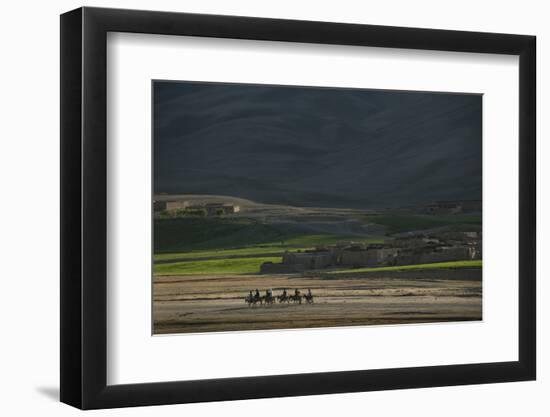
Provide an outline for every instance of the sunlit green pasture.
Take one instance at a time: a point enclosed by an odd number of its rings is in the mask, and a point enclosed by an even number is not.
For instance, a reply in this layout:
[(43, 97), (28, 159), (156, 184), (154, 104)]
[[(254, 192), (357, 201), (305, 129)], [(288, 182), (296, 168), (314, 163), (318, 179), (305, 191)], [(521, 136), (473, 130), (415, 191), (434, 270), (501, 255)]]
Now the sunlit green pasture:
[[(383, 239), (364, 239), (353, 236), (330, 234), (311, 234), (305, 231), (298, 225), (293, 226), (263, 223), (252, 219), (239, 218), (235, 219), (223, 218), (182, 218), (178, 219), (155, 219), (154, 234), (154, 245), (155, 259), (175, 259), (195, 256), (186, 254), (201, 251), (207, 258), (210, 251), (231, 250), (243, 250), (242, 255), (251, 248), (257, 249), (264, 252), (251, 252), (247, 254), (260, 253), (267, 254), (287, 249), (307, 249), (318, 245), (329, 244), (345, 241), (357, 241), (367, 243), (379, 243)], [(164, 258), (156, 256), (169, 256)]]
[(237, 249), (202, 250), (184, 252), (180, 252), (156, 254), (154, 256), (154, 261), (163, 261), (193, 259), (197, 259), (202, 258), (206, 259), (213, 258), (217, 258), (233, 256), (267, 255), (284, 252), (285, 250), (296, 251), (301, 249), (305, 250), (311, 248), (285, 248), (280, 245), (268, 246), (261, 245), (263, 246), (252, 247), (248, 247)]
[(346, 242), (353, 241), (365, 243), (382, 243), (383, 239), (361, 239), (340, 236), (328, 235), (305, 235), (292, 238), (282, 242), (273, 242), (265, 243), (234, 249), (224, 249), (224, 248), (208, 250), (194, 250), (182, 252), (158, 253), (154, 255), (154, 261), (163, 261), (193, 259), (204, 258), (204, 259), (220, 257), (237, 256), (266, 255), (279, 253), (287, 251), (310, 250), (319, 245), (326, 245), (341, 242)]
[(158, 264), (154, 265), (154, 275), (158, 276), (175, 275), (206, 275), (229, 274), (240, 274), (259, 273), (260, 265), (265, 262), (281, 262), (281, 257), (262, 257), (260, 258), (247, 258), (221, 259), (181, 262), (177, 262), (164, 264)]

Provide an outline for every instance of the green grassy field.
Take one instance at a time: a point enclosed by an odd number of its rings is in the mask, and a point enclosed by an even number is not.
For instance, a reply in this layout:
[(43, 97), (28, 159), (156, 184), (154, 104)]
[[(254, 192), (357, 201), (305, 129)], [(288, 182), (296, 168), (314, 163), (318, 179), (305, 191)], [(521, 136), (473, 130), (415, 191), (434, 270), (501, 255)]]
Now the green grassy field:
[[(166, 264), (159, 264), (154, 266), (154, 272), (156, 276), (180, 275), (250, 274), (258, 273), (262, 263), (267, 262), (281, 262), (281, 257), (263, 257), (259, 258), (247, 258), (225, 259), (206, 260), (200, 261), (178, 262)], [(358, 268), (333, 271), (324, 273), (328, 275), (351, 274), (358, 274), (367, 272), (400, 271), (436, 269), (482, 268), (482, 260), (475, 260), (473, 261), (457, 261), (426, 264), (396, 266), (373, 268)]]
[(281, 257), (263, 257), (261, 258), (246, 258), (226, 259), (206, 260), (200, 261), (178, 262), (166, 264), (160, 264), (154, 265), (154, 273), (156, 276), (179, 275), (205, 275), (228, 274), (241, 274), (258, 273), (260, 269), (260, 265), (265, 262), (281, 262)]
[(437, 269), (448, 269), (471, 268), (482, 268), (482, 260), (470, 260), (468, 261), (455, 261), (424, 264), (408, 265), (371, 268), (360, 268), (341, 270), (328, 272), (327, 275), (349, 274), (369, 272), (396, 271), (416, 270)]
[(367, 216), (366, 221), (386, 227), (389, 233), (400, 233), (410, 231), (429, 229), (445, 226), (449, 226), (453, 230), (471, 230), (472, 226), (477, 227), (481, 227), (482, 219), (480, 215), (414, 215), (387, 215)]
[[(232, 256), (261, 255), (266, 255), (288, 251), (309, 250), (318, 245), (326, 245), (344, 241), (348, 241), (351, 239), (342, 236), (326, 235), (308, 235), (287, 239), (284, 243), (278, 242), (262, 243), (246, 247), (235, 249), (226, 249), (194, 250), (182, 252), (178, 252), (158, 253), (154, 255), (154, 261), (167, 261), (172, 260), (221, 257)], [(381, 243), (385, 240), (376, 238), (377, 239), (357, 239), (353, 240), (365, 243)]]
[(229, 249), (240, 248), (275, 242), (283, 243), (286, 238), (296, 237), (290, 231), (255, 221), (251, 219), (185, 218), (178, 219), (155, 219), (155, 226), (154, 243), (155, 253), (180, 252), (195, 250)]
[[(154, 245), (156, 254), (172, 252), (184, 252), (194, 250), (210, 250), (235, 249), (266, 246), (271, 247), (308, 247), (323, 244), (329, 244), (344, 241), (354, 240), (355, 237), (325, 234), (306, 234), (302, 231), (288, 226), (280, 226), (263, 223), (250, 219), (228, 219), (206, 218), (202, 219), (190, 218), (183, 218), (179, 219), (155, 219)], [(374, 243), (382, 241), (381, 239), (368, 239)]]
[[(154, 260), (164, 262), (153, 266), (155, 275), (194, 275), (217, 274), (239, 274), (258, 273), (263, 262), (281, 262), (281, 256), (269, 256), (273, 254), (279, 254), (286, 251), (308, 250), (320, 245), (352, 240), (367, 243), (379, 243), (384, 239), (357, 239), (352, 237), (326, 234), (304, 234), (297, 230), (261, 223), (251, 219), (195, 218), (182, 218), (178, 219), (155, 219), (155, 249)], [(228, 259), (219, 258), (232, 257)]]
[[(154, 260), (164, 262), (153, 266), (155, 275), (194, 275), (217, 274), (239, 274), (258, 273), (263, 262), (281, 262), (280, 256), (269, 256), (287, 251), (308, 250), (320, 245), (326, 245), (341, 242), (382, 243), (384, 238), (363, 239), (351, 236), (324, 234), (307, 234), (301, 229), (264, 223), (252, 219), (204, 218), (179, 218), (177, 219), (155, 219)], [(366, 221), (383, 225), (392, 233), (451, 225), (470, 228), (481, 224), (481, 216), (463, 216), (381, 215), (368, 217)], [(415, 269), (481, 267), (481, 261), (463, 261), (432, 264), (377, 268), (366, 268), (336, 271), (332, 273), (360, 273), (374, 270), (381, 271)]]
[[(213, 250), (258, 248), (265, 247), (265, 254), (270, 253), (271, 248), (275, 251), (279, 248), (305, 248), (325, 244), (331, 244), (343, 241), (361, 241), (365, 243), (379, 243), (384, 239), (359, 239), (354, 236), (323, 234), (310, 234), (296, 226), (263, 223), (254, 219), (238, 218), (179, 218), (175, 219), (155, 219), (154, 248), (155, 255), (170, 253), (184, 253), (192, 251), (208, 251)], [(364, 222), (377, 224), (385, 227), (388, 233), (397, 233), (448, 226), (453, 230), (466, 230), (477, 229), (481, 227), (481, 216), (469, 215), (414, 215), (384, 215), (368, 216), (364, 218)]]
[(335, 235), (327, 235), (306, 235), (298, 236), (290, 238), (285, 241), (285, 245), (290, 247), (295, 246), (303, 247), (309, 245), (313, 247), (320, 245), (326, 245), (335, 244), (341, 242), (349, 242), (351, 241), (359, 243), (383, 243), (385, 238), (359, 238), (355, 236)]
[(180, 218), (178, 219), (155, 219), (154, 247), (155, 259), (171, 259), (215, 256), (215, 252), (225, 252), (217, 255), (250, 254), (269, 254), (295, 248), (304, 250), (318, 245), (331, 244), (343, 241), (359, 241), (365, 243), (378, 243), (383, 242), (383, 238), (362, 239), (352, 236), (324, 234), (307, 234), (297, 228), (263, 223), (250, 219), (202, 218)]
[[(202, 258), (206, 259), (218, 257), (258, 255), (269, 255), (275, 253), (280, 253), (285, 251), (285, 249), (279, 245), (273, 246), (258, 246), (236, 249), (202, 250), (183, 252), (176, 252), (156, 254), (154, 256), (154, 261), (162, 261), (192, 259), (197, 259)], [(291, 249), (288, 251), (295, 251), (300, 249)]]

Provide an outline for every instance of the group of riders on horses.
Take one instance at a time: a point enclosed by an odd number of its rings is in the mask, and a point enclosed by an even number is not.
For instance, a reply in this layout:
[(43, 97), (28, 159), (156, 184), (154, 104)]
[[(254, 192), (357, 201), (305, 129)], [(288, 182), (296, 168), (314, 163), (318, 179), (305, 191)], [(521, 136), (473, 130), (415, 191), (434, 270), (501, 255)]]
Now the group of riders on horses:
[(308, 289), (306, 294), (302, 295), (299, 289), (295, 289), (293, 294), (288, 294), (286, 287), (281, 294), (274, 297), (272, 289), (267, 289), (264, 296), (261, 295), (259, 290), (257, 288), (254, 293), (251, 289), (248, 295), (245, 299), (245, 301), (249, 306), (254, 305), (258, 303), (263, 304), (272, 304), (277, 301), (280, 303), (288, 303), (292, 302), (301, 304), (304, 299), (308, 304), (312, 304), (314, 298), (310, 288)]

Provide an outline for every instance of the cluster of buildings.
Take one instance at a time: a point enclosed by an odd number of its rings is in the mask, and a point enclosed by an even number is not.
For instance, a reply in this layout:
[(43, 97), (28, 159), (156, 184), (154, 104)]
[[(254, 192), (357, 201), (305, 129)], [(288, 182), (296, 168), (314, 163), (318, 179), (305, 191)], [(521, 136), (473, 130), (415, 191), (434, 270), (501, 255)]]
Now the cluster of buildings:
[(155, 200), (153, 203), (153, 208), (155, 213), (166, 212), (186, 211), (190, 213), (197, 212), (202, 212), (209, 216), (214, 216), (238, 213), (240, 210), (240, 206), (228, 203), (213, 203), (199, 204), (184, 200), (164, 201)]
[(419, 264), (463, 260), (482, 259), (481, 232), (441, 232), (437, 234), (411, 236), (396, 239), (390, 243), (376, 244), (370, 244), (350, 243), (318, 247), (312, 250), (285, 253), (281, 263), (266, 262), (261, 265), (260, 272), (265, 274), (272, 273), (296, 273), (311, 270), (331, 268), (351, 268)]

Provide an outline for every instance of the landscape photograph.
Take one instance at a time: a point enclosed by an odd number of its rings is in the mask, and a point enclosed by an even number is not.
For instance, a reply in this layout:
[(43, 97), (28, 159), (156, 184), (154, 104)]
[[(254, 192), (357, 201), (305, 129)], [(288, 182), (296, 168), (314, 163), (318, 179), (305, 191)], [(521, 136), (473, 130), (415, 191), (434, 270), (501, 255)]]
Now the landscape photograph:
[(480, 321), (482, 316), (482, 95), (478, 94), (156, 80), (152, 84), (153, 101), (152, 292), (152, 334), (169, 334)]

